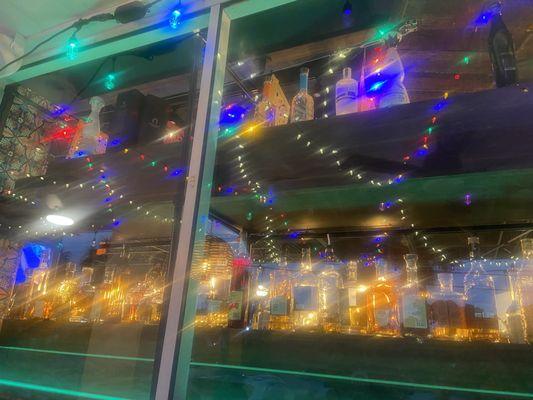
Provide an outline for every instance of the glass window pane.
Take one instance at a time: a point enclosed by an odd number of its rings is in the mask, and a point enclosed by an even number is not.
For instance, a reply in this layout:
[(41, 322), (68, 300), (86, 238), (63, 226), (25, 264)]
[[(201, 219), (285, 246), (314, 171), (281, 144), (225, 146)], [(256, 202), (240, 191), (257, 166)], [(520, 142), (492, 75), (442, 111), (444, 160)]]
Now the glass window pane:
[[(530, 346), (533, 323), (531, 311), (532, 249), (530, 171), (531, 89), (532, 71), (527, 61), (533, 48), (526, 34), (533, 7), (523, 2), (500, 4), (426, 1), (398, 2), (302, 0), (269, 7), (235, 4), (225, 9), (231, 20), (225, 84), (212, 90), (223, 97), (218, 125), (207, 132), (217, 145), (207, 149), (203, 186), (211, 187), (200, 203), (209, 202), (209, 215), (200, 213), (187, 296), (187, 308), (196, 310), (193, 316), (186, 315), (181, 350), (189, 368), (177, 368), (178, 379), (188, 373), (188, 387), (177, 385), (174, 398), (207, 399), (438, 399), (527, 398), (533, 396)], [(215, 110), (219, 98), (211, 99)]]
[(0, 385), (0, 398), (27, 399), (44, 398), (145, 399), (150, 397), (160, 324), (164, 313), (164, 293), (172, 273), (171, 256), (177, 244), (176, 240), (183, 202), (183, 189), (188, 168), (190, 145), (200, 79), (205, 32), (189, 33), (181, 27), (171, 39), (64, 69), (6, 88), (3, 105), (6, 118), (0, 142)]

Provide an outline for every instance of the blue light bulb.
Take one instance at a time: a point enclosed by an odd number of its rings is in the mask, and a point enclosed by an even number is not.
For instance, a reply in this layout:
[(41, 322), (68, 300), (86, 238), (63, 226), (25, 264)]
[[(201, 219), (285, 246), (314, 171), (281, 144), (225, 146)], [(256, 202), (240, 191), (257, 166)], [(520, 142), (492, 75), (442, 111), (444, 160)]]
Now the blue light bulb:
[(79, 50), (79, 43), (76, 37), (72, 36), (69, 40), (67, 44), (67, 51), (66, 55), (69, 60), (74, 60), (77, 58)]
[(178, 9), (174, 9), (171, 14), (169, 20), (169, 24), (172, 29), (177, 29), (178, 26), (181, 22), (182, 13), (181, 9), (177, 8)]
[(111, 73), (107, 75), (104, 82), (104, 85), (107, 90), (111, 90), (115, 89), (116, 85), (116, 79), (115, 74)]

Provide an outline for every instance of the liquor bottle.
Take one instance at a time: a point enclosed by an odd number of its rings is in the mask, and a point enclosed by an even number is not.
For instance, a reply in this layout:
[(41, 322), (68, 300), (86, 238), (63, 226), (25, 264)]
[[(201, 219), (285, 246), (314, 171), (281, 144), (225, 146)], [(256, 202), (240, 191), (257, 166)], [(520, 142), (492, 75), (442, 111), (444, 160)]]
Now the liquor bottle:
[(251, 320), (251, 325), (254, 330), (268, 330), (270, 318), (269, 297), (269, 288), (270, 284), (269, 279), (269, 274), (263, 266), (258, 266), (255, 272), (254, 282), (252, 286), (253, 288), (253, 302)]
[(446, 272), (436, 274), (439, 284), (439, 291), (432, 292), (428, 299), (430, 327), (431, 333), (434, 337), (440, 338), (459, 339), (468, 337), (468, 332), (466, 328), (465, 309), (465, 299), (464, 295), (453, 290), (453, 274)]
[(376, 272), (376, 279), (369, 291), (367, 300), (368, 306), (369, 330), (373, 333), (385, 335), (398, 335), (399, 331), (398, 319), (397, 312), (398, 314), (397, 295), (394, 286), (391, 280), (388, 276), (388, 271), (386, 262), (382, 259), (378, 259), (375, 264)]
[(518, 292), (519, 302), (521, 307), (526, 330), (526, 336), (529, 343), (533, 343), (533, 239), (530, 238), (521, 240), (522, 254), (522, 267), (518, 275)]
[(26, 310), (27, 318), (35, 318), (48, 319), (51, 314), (52, 299), (48, 294), (48, 283), (50, 271), (48, 263), (50, 255), (49, 251), (43, 251), (40, 257), (40, 262), (38, 267), (34, 269), (31, 278), (29, 295), (30, 301)]
[(107, 321), (111, 321), (116, 322), (120, 321), (122, 304), (124, 295), (120, 279), (116, 273), (116, 268), (113, 266), (106, 266), (104, 272), (104, 280), (100, 292), (103, 296), (102, 317)]
[(347, 67), (343, 69), (343, 78), (337, 82), (335, 95), (336, 109), (336, 115), (348, 114), (357, 112), (357, 106), (358, 84), (356, 80), (352, 78), (352, 72), (351, 68)]
[(516, 288), (517, 288), (518, 277), (514, 268), (508, 272), (508, 278), (511, 297), (511, 303), (506, 310), (505, 321), (505, 332), (507, 339), (510, 343), (521, 344), (526, 343), (526, 332), (523, 319)]
[(367, 286), (359, 284), (357, 275), (358, 269), (358, 264), (354, 261), (349, 261), (347, 268), (347, 276), (343, 286), (344, 286), (344, 303), (343, 318), (346, 322), (343, 331), (350, 333), (366, 333), (368, 328), (368, 322), (366, 296)]
[(318, 281), (319, 301), (319, 323), (326, 332), (338, 332), (340, 329), (340, 290), (341, 282), (340, 275), (335, 266), (336, 258), (331, 244), (329, 235), (327, 235), (327, 246), (325, 250), (325, 263), (322, 271), (320, 272)]
[(292, 290), (293, 308), (293, 321), (294, 329), (299, 330), (316, 330), (319, 328), (318, 309), (319, 305), (318, 280), (317, 276), (313, 271), (313, 267), (311, 259), (311, 248), (302, 249), (302, 259), (299, 272), (296, 276)]
[(305, 67), (300, 70), (299, 91), (292, 100), (291, 105), (291, 117), (290, 115), (291, 122), (305, 121), (314, 119), (314, 100), (312, 96), (308, 94), (308, 81), (309, 69)]
[(62, 278), (55, 289), (54, 300), (54, 306), (52, 312), (52, 318), (59, 321), (67, 322), (70, 318), (73, 299), (78, 287), (78, 282), (76, 278), (76, 264), (67, 261), (64, 265)]
[(469, 257), (470, 270), (464, 277), (464, 284), (466, 300), (465, 311), (468, 331), (471, 339), (499, 340), (499, 328), (496, 305), (495, 292), (495, 287), (493, 279), (483, 268), (483, 263), (478, 254), (479, 241), (479, 237), (468, 237), (468, 243), (470, 248)]
[(288, 268), (288, 264), (286, 255), (283, 255), (279, 264), (278, 268), (271, 272), (270, 299), (270, 314), (269, 329), (276, 330), (288, 330), (292, 329), (292, 322), (290, 316), (291, 294), (291, 278)]
[(272, 76), (268, 79), (264, 81), (262, 99), (257, 103), (255, 111), (255, 117), (254, 119), (256, 124), (260, 124), (264, 127), (275, 126), (276, 116), (276, 109), (273, 103), (271, 102), (273, 89), (272, 88)]
[(401, 292), (401, 302), (400, 313), (401, 331), (402, 335), (423, 337), (428, 335), (429, 331), (426, 298), (427, 300), (427, 292), (420, 288), (418, 277), (418, 256), (415, 254), (405, 254), (404, 259), (406, 266), (407, 281)]
[(204, 327), (208, 326), (208, 302), (210, 294), (210, 283), (208, 271), (209, 267), (208, 263), (204, 262), (201, 267), (200, 275), (198, 281), (197, 293), (196, 302), (196, 306), (195, 327)]
[(76, 322), (85, 323), (90, 321), (90, 314), (92, 306), (94, 302), (95, 288), (92, 284), (93, 269), (90, 267), (83, 267), (80, 275), (78, 278), (78, 282), (72, 303), (71, 314), (69, 320), (71, 322)]
[(241, 256), (234, 259), (232, 265), (232, 273), (228, 306), (228, 327), (233, 328), (242, 329), (246, 327), (246, 315), (248, 299), (248, 293), (249, 273), (248, 269), (250, 265), (249, 258)]

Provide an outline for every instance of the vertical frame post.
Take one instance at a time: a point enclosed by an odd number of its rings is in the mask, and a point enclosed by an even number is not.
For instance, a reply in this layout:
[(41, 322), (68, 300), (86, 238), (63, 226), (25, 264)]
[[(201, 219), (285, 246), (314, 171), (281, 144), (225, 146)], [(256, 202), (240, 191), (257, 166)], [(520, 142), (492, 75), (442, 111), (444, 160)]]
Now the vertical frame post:
[(208, 217), (212, 178), (218, 133), (218, 124), (225, 73), (229, 34), (230, 20), (220, 4), (211, 7), (209, 20), (208, 33), (203, 65), (195, 127), (185, 192), (185, 197), (178, 240), (170, 286), (168, 310), (160, 352), (155, 370), (158, 371), (153, 392), (156, 400), (178, 399), (185, 400), (194, 332), (194, 325), (189, 323), (193, 319), (195, 291), (194, 285), (189, 285), (189, 280), (194, 244), (202, 242)]

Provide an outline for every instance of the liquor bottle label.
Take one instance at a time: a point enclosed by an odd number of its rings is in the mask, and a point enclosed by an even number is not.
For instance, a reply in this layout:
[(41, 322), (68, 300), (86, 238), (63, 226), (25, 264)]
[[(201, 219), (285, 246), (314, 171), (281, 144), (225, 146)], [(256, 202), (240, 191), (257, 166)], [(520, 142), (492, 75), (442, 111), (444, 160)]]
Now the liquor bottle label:
[(348, 303), (349, 307), (354, 307), (358, 306), (357, 297), (358, 292), (356, 288), (348, 288)]
[(220, 311), (222, 306), (222, 301), (220, 300), (208, 300), (207, 305), (207, 312), (210, 313), (215, 313)]
[(403, 317), (402, 320), (404, 328), (418, 328), (425, 329), (428, 327), (427, 322), (427, 317), (426, 302), (424, 298), (417, 295), (405, 295), (402, 302), (402, 313)]
[(242, 316), (242, 311), (243, 291), (231, 291), (229, 296), (228, 313), (228, 320), (232, 321), (241, 320)]
[(288, 299), (284, 296), (276, 296), (271, 299), (270, 304), (270, 313), (271, 315), (280, 316), (284, 316), (288, 315)]
[(318, 305), (317, 286), (298, 286), (294, 288), (294, 307), (295, 311), (315, 311), (318, 309)]
[(375, 313), (375, 319), (376, 325), (380, 328), (385, 328), (389, 326), (389, 325), (391, 314), (390, 310), (386, 308), (376, 308)]

